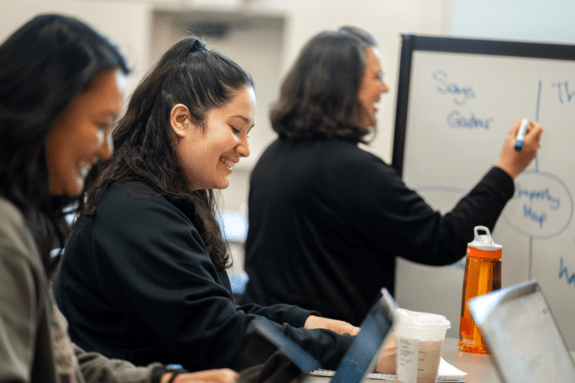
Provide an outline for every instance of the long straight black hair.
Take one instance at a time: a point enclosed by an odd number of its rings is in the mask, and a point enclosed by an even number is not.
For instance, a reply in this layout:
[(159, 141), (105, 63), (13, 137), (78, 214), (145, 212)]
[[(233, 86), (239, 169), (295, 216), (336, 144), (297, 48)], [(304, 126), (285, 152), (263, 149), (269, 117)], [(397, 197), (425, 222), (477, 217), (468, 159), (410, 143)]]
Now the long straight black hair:
[(50, 191), (50, 182), (46, 160), (45, 139), (55, 122), (78, 96), (87, 88), (96, 74), (116, 67), (126, 74), (130, 71), (121, 53), (109, 40), (84, 23), (74, 18), (51, 14), (38, 16), (29, 21), (12, 34), (0, 47), (0, 195), (13, 203), (22, 213), (32, 234), (43, 262), (46, 273), (50, 278), (59, 259), (50, 257), (50, 250), (64, 247), (68, 229), (62, 208), (76, 202), (81, 203), (82, 197), (51, 196)]
[(230, 258), (216, 218), (216, 204), (213, 191), (209, 189), (192, 191), (173, 149), (174, 138), (171, 133), (170, 116), (173, 107), (180, 103), (188, 108), (194, 123), (203, 132), (210, 127), (206, 125), (207, 115), (211, 109), (225, 106), (237, 92), (246, 87), (254, 87), (252, 77), (237, 64), (220, 53), (206, 49), (204, 43), (193, 37), (180, 40), (168, 50), (138, 85), (130, 99), (127, 111), (114, 130), (113, 135), (115, 151), (112, 157), (98, 165), (99, 177), (87, 189), (86, 215), (97, 214), (96, 204), (110, 185), (121, 179), (131, 179), (142, 180), (154, 188), (159, 194), (175, 198), (186, 198), (194, 201), (198, 218), (198, 230), (215, 265), (221, 269), (229, 265)]

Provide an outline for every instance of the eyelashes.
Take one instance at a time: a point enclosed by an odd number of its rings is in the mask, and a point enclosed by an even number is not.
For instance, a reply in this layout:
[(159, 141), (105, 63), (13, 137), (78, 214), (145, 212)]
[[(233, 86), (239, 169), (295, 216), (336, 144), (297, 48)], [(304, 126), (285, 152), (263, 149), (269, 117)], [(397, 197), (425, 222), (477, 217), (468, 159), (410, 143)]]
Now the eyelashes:
[[(240, 134), (241, 130), (239, 129), (237, 129), (232, 126), (230, 126), (230, 127), (235, 134)], [(251, 137), (247, 134), (246, 133), (246, 138), (250, 139), (249, 138)]]

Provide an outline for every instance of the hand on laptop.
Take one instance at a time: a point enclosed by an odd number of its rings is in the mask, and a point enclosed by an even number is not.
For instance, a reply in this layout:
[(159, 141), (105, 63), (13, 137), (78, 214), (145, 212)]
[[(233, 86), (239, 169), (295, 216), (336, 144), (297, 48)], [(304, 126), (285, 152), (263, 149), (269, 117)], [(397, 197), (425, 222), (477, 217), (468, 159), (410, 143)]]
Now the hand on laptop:
[(376, 367), (375, 372), (379, 373), (392, 374), (396, 374), (395, 349), (395, 338), (392, 332), (388, 337), (380, 354), (379, 353), (378, 361)]
[(310, 329), (326, 329), (331, 330), (339, 334), (343, 334), (347, 333), (351, 335), (357, 335), (360, 329), (344, 321), (336, 320), (310, 315), (306, 320), (303, 328)]

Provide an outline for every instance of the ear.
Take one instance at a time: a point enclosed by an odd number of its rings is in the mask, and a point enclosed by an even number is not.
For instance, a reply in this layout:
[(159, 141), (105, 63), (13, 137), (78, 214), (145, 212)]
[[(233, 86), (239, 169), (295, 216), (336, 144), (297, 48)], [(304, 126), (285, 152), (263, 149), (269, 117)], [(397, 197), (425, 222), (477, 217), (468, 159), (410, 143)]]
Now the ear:
[(181, 104), (176, 104), (171, 111), (170, 118), (170, 122), (173, 132), (179, 137), (184, 137), (192, 124), (190, 114), (188, 109), (185, 105)]

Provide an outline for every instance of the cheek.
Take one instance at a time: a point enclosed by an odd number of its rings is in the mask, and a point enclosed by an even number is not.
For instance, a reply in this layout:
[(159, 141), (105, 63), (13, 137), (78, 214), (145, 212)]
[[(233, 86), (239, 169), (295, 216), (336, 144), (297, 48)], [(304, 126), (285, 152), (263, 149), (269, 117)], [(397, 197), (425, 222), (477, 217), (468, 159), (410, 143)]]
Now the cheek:
[(374, 83), (372, 87), (371, 88), (371, 92), (372, 98), (376, 98), (379, 97), (380, 93), (381, 93), (380, 90), (381, 89), (378, 83)]

